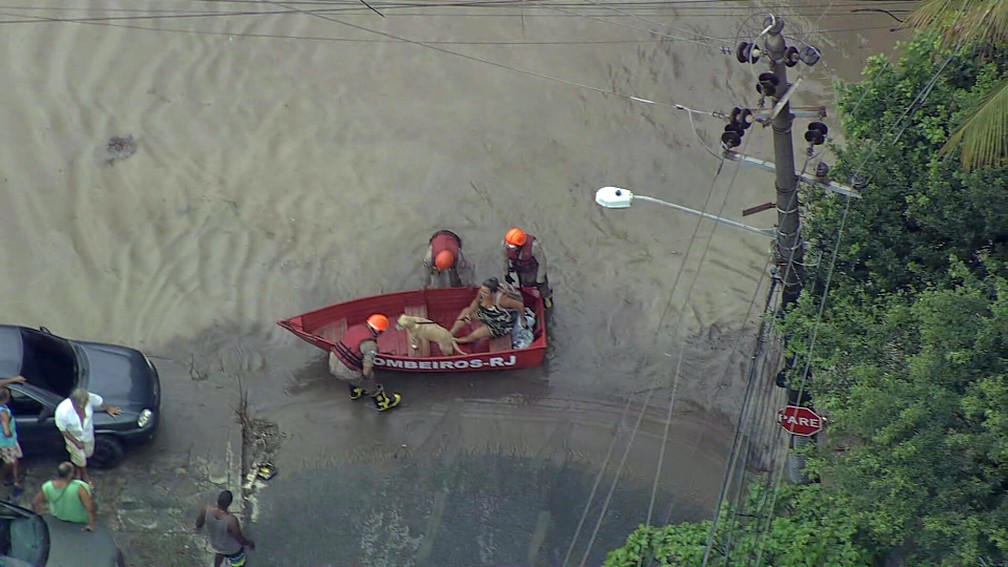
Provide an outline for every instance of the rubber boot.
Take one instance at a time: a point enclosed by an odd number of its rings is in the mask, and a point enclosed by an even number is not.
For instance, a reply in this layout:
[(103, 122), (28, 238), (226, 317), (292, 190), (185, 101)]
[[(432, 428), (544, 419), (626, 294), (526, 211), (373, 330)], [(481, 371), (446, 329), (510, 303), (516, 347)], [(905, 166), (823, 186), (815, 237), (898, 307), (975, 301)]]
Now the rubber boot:
[(362, 397), (365, 391), (362, 388), (354, 386), (353, 384), (348, 384), (349, 392), (349, 396), (351, 400), (356, 400)]
[(402, 395), (394, 391), (390, 396), (384, 392), (383, 388), (380, 385), (378, 391), (374, 394), (372, 396), (375, 406), (380, 413), (397, 407), (401, 403)]

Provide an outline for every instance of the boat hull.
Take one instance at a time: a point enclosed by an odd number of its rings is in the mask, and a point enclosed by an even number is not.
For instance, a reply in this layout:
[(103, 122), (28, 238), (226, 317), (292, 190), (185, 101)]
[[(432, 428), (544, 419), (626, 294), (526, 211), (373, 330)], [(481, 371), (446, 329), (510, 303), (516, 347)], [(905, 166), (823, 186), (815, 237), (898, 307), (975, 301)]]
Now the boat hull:
[[(411, 347), (405, 331), (393, 327), (378, 337), (379, 351), (375, 366), (385, 371), (421, 373), (465, 373), (499, 371), (541, 366), (545, 358), (547, 343), (545, 312), (541, 296), (535, 288), (522, 288), (522, 294), (526, 306), (532, 309), (536, 317), (533, 342), (525, 349), (511, 349), (509, 339), (483, 340), (460, 346), (467, 354), (443, 355), (435, 343), (428, 346), (431, 353), (421, 353)], [(384, 313), (394, 323), (401, 313), (426, 317), (447, 328), (454, 322), (459, 312), (474, 299), (478, 288), (449, 288), (407, 291), (362, 298), (329, 306), (279, 321), (277, 325), (328, 353), (334, 347), (347, 327), (363, 321), (372, 313)], [(460, 336), (470, 332), (474, 325), (461, 330)]]

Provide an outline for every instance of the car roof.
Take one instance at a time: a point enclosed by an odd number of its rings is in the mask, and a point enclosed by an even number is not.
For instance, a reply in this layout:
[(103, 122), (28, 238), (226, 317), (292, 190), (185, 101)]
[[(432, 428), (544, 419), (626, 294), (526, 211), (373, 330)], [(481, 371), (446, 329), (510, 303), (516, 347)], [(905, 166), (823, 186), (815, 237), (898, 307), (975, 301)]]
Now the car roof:
[(83, 531), (83, 524), (62, 521), (48, 514), (43, 515), (50, 532), (50, 550), (46, 567), (115, 567), (119, 551), (110, 532), (99, 524), (94, 532)]
[(7, 325), (0, 325), (0, 377), (13, 377), (19, 373), (22, 364), (23, 350), (21, 331), (19, 327)]

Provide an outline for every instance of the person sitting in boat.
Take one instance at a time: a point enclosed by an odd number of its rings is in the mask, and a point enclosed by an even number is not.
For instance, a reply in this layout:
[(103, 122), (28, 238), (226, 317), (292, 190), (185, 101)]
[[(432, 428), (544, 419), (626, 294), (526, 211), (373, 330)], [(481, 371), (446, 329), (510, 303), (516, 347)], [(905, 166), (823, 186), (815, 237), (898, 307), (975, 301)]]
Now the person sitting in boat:
[(462, 240), (458, 235), (448, 230), (439, 230), (432, 235), (423, 260), (424, 274), (424, 289), (435, 286), (435, 284), (443, 281), (442, 275), (447, 275), (449, 287), (469, 287), (471, 280), (472, 266), (465, 258), (462, 251)]
[(366, 394), (371, 397), (378, 411), (385, 411), (400, 405), (402, 397), (400, 393), (394, 391), (391, 396), (386, 394), (381, 384), (376, 381), (374, 374), (374, 363), (378, 350), (377, 337), (389, 327), (389, 320), (384, 314), (372, 314), (365, 322), (349, 327), (339, 341), (329, 353), (329, 371), (335, 377), (348, 383), (351, 400), (357, 400)]
[(524, 317), (516, 317), (520, 313), (524, 313), (524, 302), (505, 292), (497, 278), (493, 277), (484, 281), (479, 289), (473, 302), (461, 311), (451, 330), (451, 334), (455, 336), (461, 329), (475, 318), (483, 324), (468, 335), (457, 339), (458, 343), (470, 343), (483, 338), (496, 338), (511, 334), (517, 319), (520, 325), (527, 329), (527, 323)]
[(518, 227), (512, 227), (506, 232), (502, 247), (503, 251), (505, 280), (509, 283), (519, 285), (523, 287), (536, 287), (543, 297), (544, 307), (548, 309), (552, 308), (552, 291), (548, 281), (545, 255), (541, 245), (534, 235), (528, 234)]

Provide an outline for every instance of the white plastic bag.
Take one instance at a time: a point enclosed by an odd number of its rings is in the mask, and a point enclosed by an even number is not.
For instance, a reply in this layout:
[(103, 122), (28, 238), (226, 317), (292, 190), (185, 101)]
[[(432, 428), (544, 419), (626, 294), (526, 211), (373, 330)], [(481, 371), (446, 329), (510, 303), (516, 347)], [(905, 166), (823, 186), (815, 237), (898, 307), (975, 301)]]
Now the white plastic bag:
[(530, 308), (525, 308), (524, 315), (529, 329), (523, 328), (519, 320), (516, 316), (514, 326), (512, 330), (512, 345), (514, 349), (524, 349), (531, 345), (534, 340), (534, 335), (532, 331), (535, 325), (535, 318), (534, 314)]

